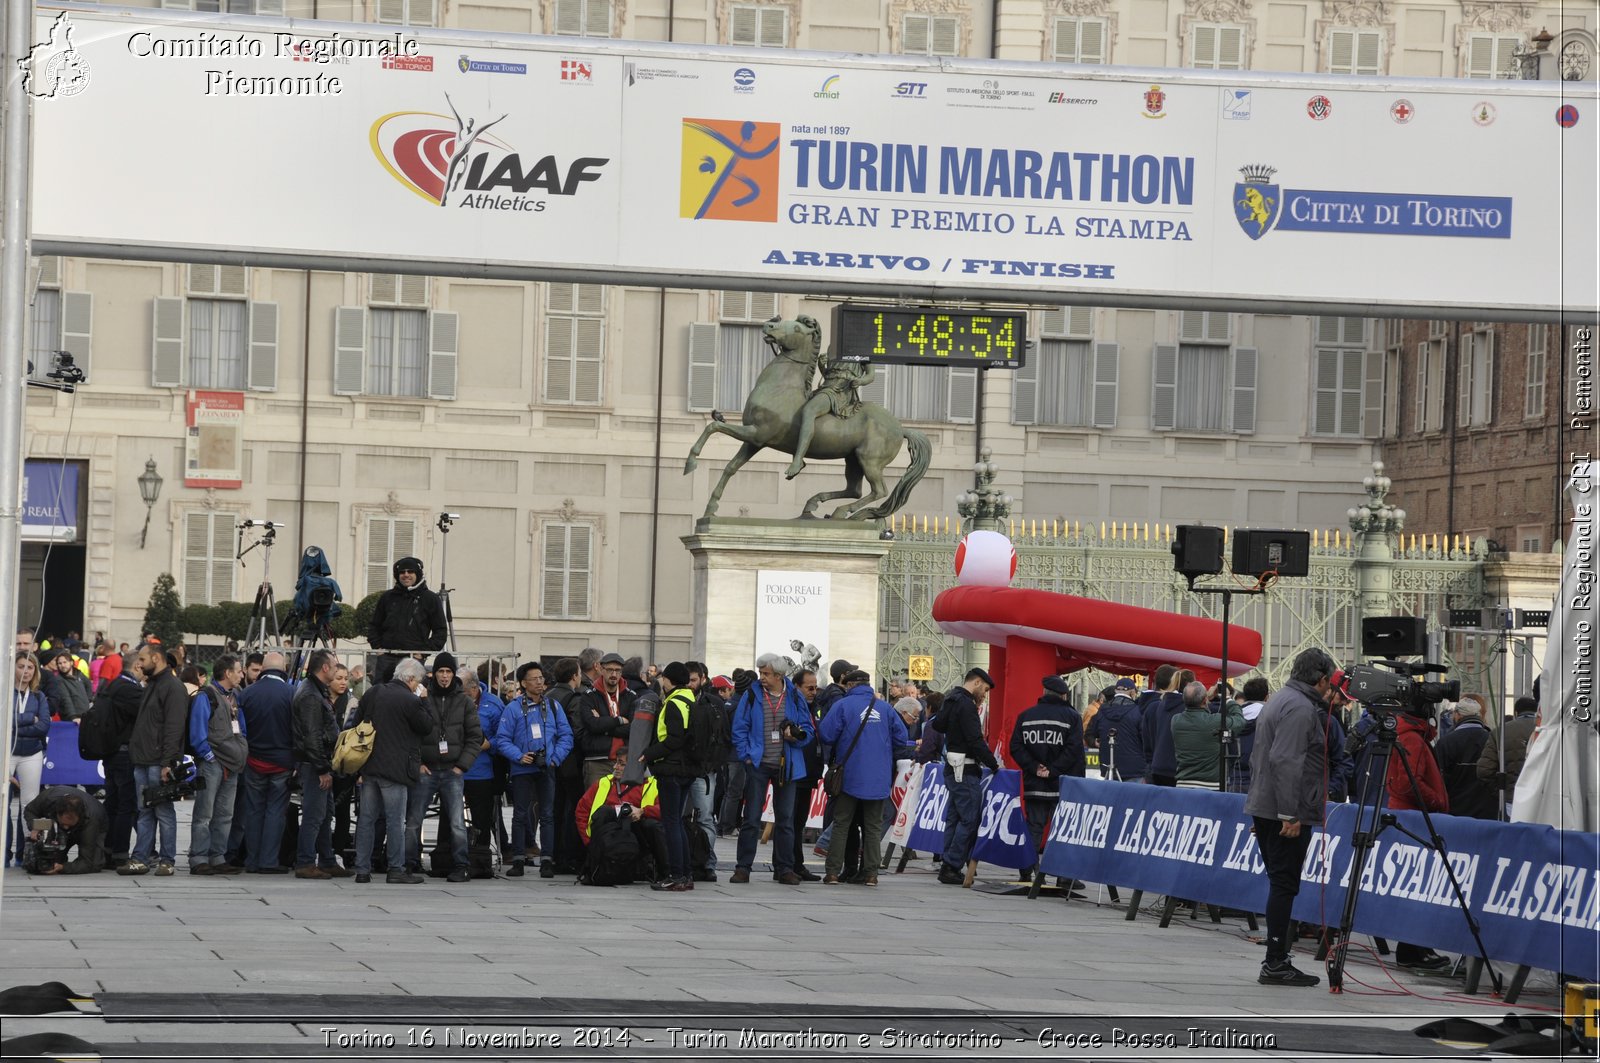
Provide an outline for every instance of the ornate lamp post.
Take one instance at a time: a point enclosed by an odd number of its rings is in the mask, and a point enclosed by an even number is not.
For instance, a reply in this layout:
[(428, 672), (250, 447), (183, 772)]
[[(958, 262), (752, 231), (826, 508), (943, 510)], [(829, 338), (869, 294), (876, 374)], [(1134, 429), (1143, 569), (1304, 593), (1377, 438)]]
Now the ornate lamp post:
[(137, 479), (141, 497), (148, 509), (140, 540), (140, 549), (145, 547), (152, 510), (160, 495), (163, 479), (156, 471), (156, 464), (152, 456), (145, 464), (145, 470)]
[(998, 470), (991, 460), (992, 450), (985, 445), (980, 452), (980, 459), (974, 466), (976, 485), (972, 492), (962, 492), (956, 499), (959, 515), (970, 524), (968, 530), (999, 530), (1001, 523), (1009, 518), (1014, 499), (993, 484)]
[[(980, 451), (980, 460), (974, 464), (976, 485), (972, 491), (960, 493), (956, 499), (958, 513), (967, 523), (967, 531), (984, 530), (999, 531), (1010, 515), (1015, 500), (993, 484), (998, 470), (991, 460), (992, 452), (991, 447), (985, 446)], [(967, 642), (966, 662), (968, 669), (989, 666), (987, 644), (970, 638)]]
[(1391, 479), (1383, 474), (1384, 464), (1380, 461), (1373, 463), (1373, 473), (1361, 481), (1368, 497), (1359, 505), (1349, 509), (1347, 515), (1358, 544), (1356, 567), (1362, 617), (1391, 615), (1394, 559), (1391, 537), (1402, 530), (1407, 515), (1405, 511), (1386, 502), (1386, 497), (1392, 486)]

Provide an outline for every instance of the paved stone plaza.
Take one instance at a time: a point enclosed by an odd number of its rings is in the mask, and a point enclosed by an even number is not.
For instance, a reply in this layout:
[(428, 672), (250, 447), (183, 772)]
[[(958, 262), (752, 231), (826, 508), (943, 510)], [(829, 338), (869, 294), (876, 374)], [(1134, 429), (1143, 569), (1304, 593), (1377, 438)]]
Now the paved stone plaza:
[[(1444, 1058), (1461, 1054), (1408, 1032), (1429, 1018), (1474, 1014), (1496, 1022), (1509, 1010), (1488, 998), (1443, 1000), (1460, 982), (1379, 970), (1363, 957), (1351, 964), (1349, 991), (1267, 989), (1254, 982), (1261, 951), (1240, 919), (1177, 921), (1163, 931), (1152, 914), (1127, 923), (1122, 907), (1054, 896), (1029, 899), (940, 885), (924, 859), (876, 887), (777, 884), (759, 869), (749, 885), (699, 884), (692, 894), (656, 894), (644, 887), (586, 889), (566, 878), (388, 885), (264, 876), (33, 878), (6, 871), (0, 957), (7, 985), (57, 980), (95, 998), (104, 1015), (6, 1019), (7, 1038), (44, 1029), (72, 1033), (106, 1049), (106, 1058), (226, 1059), (266, 1055), (337, 1059), (427, 1055), (405, 1044), (425, 1029), (435, 1040), (434, 1058), (626, 1058), (686, 1053), (667, 1028), (725, 1031), (731, 1042), (694, 1045), (705, 1059), (794, 1053), (738, 1046), (739, 1029), (848, 1031), (850, 1050), (813, 1050), (807, 1058), (852, 1058), (865, 1055), (1077, 1058), (1070, 1040), (1041, 1049), (1037, 1031), (1103, 1038), (1091, 1058), (1329, 1058), (1350, 1055)], [(911, 1043), (895, 1054), (880, 1045), (886, 1027), (918, 1037), (974, 1030), (1005, 1038), (1004, 1050)], [(562, 1039), (561, 1047), (455, 1049), (463, 1030), (482, 1037), (500, 1029)], [(573, 1044), (574, 1029), (596, 1024), (632, 1030), (628, 1045), (598, 1036), (595, 1048)], [(1524, 1004), (1556, 1004), (1551, 976), (1535, 974)], [(1234, 1040), (1233, 1047), (1190, 1047), (1189, 1026)], [(1240, 1035), (1273, 1035), (1277, 1050), (1240, 1050)], [(1002, 869), (984, 867), (979, 883), (1006, 880)], [(726, 869), (733, 855), (731, 838), (718, 846)], [(326, 1047), (340, 1036), (366, 1042)], [(394, 1047), (372, 1044), (387, 1033)]]

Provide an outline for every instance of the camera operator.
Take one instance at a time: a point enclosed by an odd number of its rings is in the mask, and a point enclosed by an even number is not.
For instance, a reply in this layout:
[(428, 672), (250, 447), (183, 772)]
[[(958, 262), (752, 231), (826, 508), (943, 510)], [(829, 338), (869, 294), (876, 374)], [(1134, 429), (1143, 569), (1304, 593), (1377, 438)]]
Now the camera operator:
[[(56, 785), (47, 787), (23, 809), (27, 823), (47, 819), (53, 820), (56, 837), (50, 838), (40, 830), (31, 830), (28, 837), (33, 844), (45, 843), (51, 847), (45, 852), (52, 862), (42, 867), (31, 861), (26, 869), (29, 873), (50, 875), (55, 874), (73, 875), (100, 872), (105, 866), (105, 841), (109, 819), (103, 804), (77, 787)], [(75, 846), (78, 850), (75, 859), (64, 861), (66, 853)]]
[(373, 686), (382, 685), (390, 680), (398, 663), (408, 655), (405, 651), (437, 651), (444, 648), (447, 638), (447, 622), (441, 598), (425, 584), (422, 561), (410, 556), (398, 559), (393, 566), (395, 584), (380, 597), (374, 609), (367, 635), (369, 646), (384, 653), (373, 658), (370, 670)]

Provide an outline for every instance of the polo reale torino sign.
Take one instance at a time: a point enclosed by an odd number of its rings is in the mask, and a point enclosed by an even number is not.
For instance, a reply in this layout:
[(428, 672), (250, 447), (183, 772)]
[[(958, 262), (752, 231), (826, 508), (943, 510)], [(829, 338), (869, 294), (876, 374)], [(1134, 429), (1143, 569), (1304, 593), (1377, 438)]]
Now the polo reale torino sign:
[(756, 591), (756, 656), (771, 653), (790, 658), (797, 666), (818, 667), (818, 662), (828, 662), (828, 633), (830, 606), (830, 574), (825, 572), (778, 570), (758, 570)]

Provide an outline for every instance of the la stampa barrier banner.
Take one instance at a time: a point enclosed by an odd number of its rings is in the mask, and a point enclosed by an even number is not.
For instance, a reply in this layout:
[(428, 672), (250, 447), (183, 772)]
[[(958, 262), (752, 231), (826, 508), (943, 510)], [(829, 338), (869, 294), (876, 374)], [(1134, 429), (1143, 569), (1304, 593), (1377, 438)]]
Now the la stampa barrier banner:
[[(1257, 911), (1264, 910), (1268, 884), (1242, 795), (1099, 780), (1065, 778), (1041, 863), (1046, 874), (1072, 877)], [(1597, 979), (1600, 970), (1600, 834), (1438, 815), (1432, 817), (1491, 959)], [(1380, 834), (1363, 868), (1354, 931), (1472, 956), (1477, 950), (1438, 853), (1391, 827)], [(1327, 825), (1315, 831), (1303, 866), (1294, 917), (1325, 926), (1339, 922), (1355, 851), (1351, 842), (1355, 805), (1329, 805)], [(1397, 811), (1398, 824), (1419, 837), (1429, 836), (1420, 812)]]

